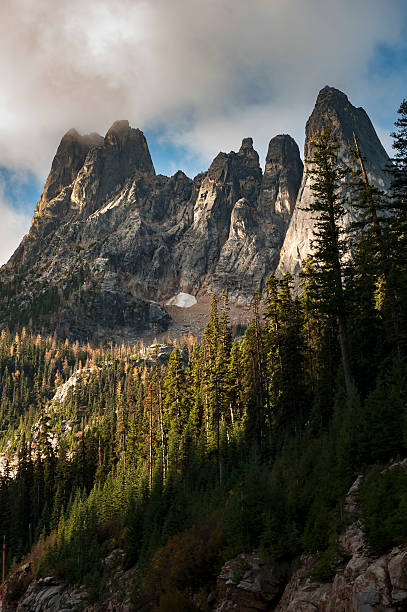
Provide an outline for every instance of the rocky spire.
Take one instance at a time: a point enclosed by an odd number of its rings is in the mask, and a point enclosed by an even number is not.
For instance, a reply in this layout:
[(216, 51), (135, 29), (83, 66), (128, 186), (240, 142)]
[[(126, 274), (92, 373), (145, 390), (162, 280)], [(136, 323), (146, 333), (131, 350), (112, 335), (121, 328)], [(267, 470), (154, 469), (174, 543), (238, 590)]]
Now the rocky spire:
[[(218, 293), (226, 288), (231, 299), (242, 301), (256, 290), (262, 290), (269, 275), (275, 270), (289, 220), (294, 207), (303, 170), (298, 147), (293, 139), (287, 135), (279, 135), (271, 140), (266, 160), (265, 172), (260, 184), (261, 175), (257, 174), (254, 182), (253, 176), (247, 176), (240, 191), (241, 197), (235, 204), (231, 213), (229, 235), (220, 252), (218, 261), (209, 284), (210, 289)], [(251, 139), (245, 139), (237, 156), (244, 156), (245, 164), (252, 163), (254, 169), (258, 163), (257, 153), (253, 151)]]
[(301, 160), (298, 145), (290, 135), (276, 135), (270, 141), (266, 158), (265, 170), (262, 182), (260, 196), (259, 207), (263, 214), (274, 214), (281, 219), (283, 226), (287, 226), (292, 214), (295, 204), (303, 173), (303, 164)]
[(130, 128), (128, 121), (115, 121), (107, 133), (102, 146), (91, 150), (86, 158), (82, 169), (75, 183), (72, 195), (72, 199), (80, 211), (84, 214), (90, 214), (96, 210), (111, 196), (122, 189), (127, 180), (132, 178), (136, 175), (155, 176), (155, 171), (144, 134), (138, 129)]
[(207, 288), (212, 280), (222, 247), (228, 239), (232, 211), (237, 201), (244, 197), (249, 205), (255, 206), (259, 195), (262, 176), (258, 153), (254, 150), (252, 138), (245, 138), (238, 152), (220, 153), (215, 157), (206, 175), (203, 179), (193, 210), (193, 222), (178, 249), (179, 253), (179, 266), (181, 270), (181, 288), (188, 292), (195, 291), (201, 287)]
[[(291, 219), (281, 252), (277, 273), (281, 275), (287, 271), (295, 276), (299, 274), (302, 262), (311, 252), (311, 241), (313, 236), (314, 220), (314, 214), (306, 211), (313, 197), (311, 189), (312, 180), (307, 171), (309, 162), (313, 155), (312, 142), (316, 134), (326, 129), (331, 129), (333, 138), (339, 143), (338, 156), (339, 163), (349, 166), (353, 163), (349, 151), (353, 143), (353, 130), (357, 135), (362, 154), (366, 159), (366, 167), (371, 182), (381, 188), (386, 188), (390, 180), (384, 169), (388, 161), (388, 157), (364, 108), (357, 108), (352, 105), (345, 94), (334, 88), (326, 86), (319, 92), (314, 109), (306, 125), (304, 155), (305, 161), (304, 172), (294, 212)], [(349, 206), (348, 218), (343, 220), (345, 225), (349, 223), (354, 213)]]
[(83, 165), (88, 152), (94, 147), (102, 145), (104, 141), (103, 137), (96, 133), (81, 135), (74, 129), (70, 129), (62, 138), (53, 161), (44, 189), (42, 196), (37, 206), (36, 215), (41, 216), (46, 208), (49, 201), (62, 192), (64, 188), (72, 184)]
[(136, 171), (149, 175), (154, 175), (155, 171), (146, 140), (142, 131), (138, 129), (131, 128), (127, 120), (121, 120), (113, 123), (106, 135), (104, 141), (104, 148), (106, 152), (106, 161), (113, 162), (113, 171), (120, 168), (119, 173), (122, 179), (129, 177)]
[[(115, 121), (104, 138), (95, 133), (82, 136), (74, 129), (69, 130), (62, 139), (56, 154), (42, 195), (36, 209), (34, 221), (45, 215), (49, 218), (60, 218), (72, 212), (96, 210), (99, 205), (116, 190), (121, 189), (126, 181), (137, 173), (148, 176), (154, 176), (155, 172), (145, 137), (140, 130), (131, 128), (128, 121)], [(63, 193), (70, 186), (70, 192)]]

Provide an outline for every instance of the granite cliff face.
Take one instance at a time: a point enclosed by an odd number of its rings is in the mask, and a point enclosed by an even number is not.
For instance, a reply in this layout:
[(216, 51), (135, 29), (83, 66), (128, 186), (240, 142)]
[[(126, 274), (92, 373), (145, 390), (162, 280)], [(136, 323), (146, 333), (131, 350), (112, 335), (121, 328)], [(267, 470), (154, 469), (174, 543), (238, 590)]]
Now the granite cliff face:
[[(366, 158), (366, 168), (370, 182), (382, 189), (389, 187), (389, 176), (384, 170), (389, 158), (382, 145), (367, 114), (363, 108), (357, 108), (352, 105), (345, 94), (332, 87), (324, 87), (318, 95), (314, 109), (306, 125), (304, 154), (305, 166), (296, 204), (285, 238), (277, 271), (277, 276), (289, 271), (293, 276), (297, 276), (301, 268), (301, 263), (311, 252), (311, 242), (314, 225), (314, 214), (306, 210), (313, 198), (311, 188), (312, 180), (308, 172), (309, 162), (313, 156), (312, 142), (318, 132), (331, 128), (333, 137), (340, 145), (338, 152), (338, 161), (344, 166), (352, 166), (353, 163), (349, 151), (350, 147), (354, 147), (353, 132), (357, 135), (361, 153)], [(344, 225), (348, 225), (354, 214), (350, 206), (348, 209), (348, 214), (344, 221)]]
[[(306, 210), (312, 196), (307, 162), (304, 170), (296, 142), (289, 135), (277, 135), (270, 142), (263, 173), (251, 138), (245, 138), (238, 152), (218, 153), (207, 171), (190, 180), (181, 170), (170, 178), (155, 174), (147, 143), (141, 131), (130, 127), (127, 121), (116, 121), (103, 138), (96, 134), (82, 136), (72, 129), (63, 137), (35, 212), (30, 230), (7, 265), (0, 270), (0, 324), (27, 324), (31, 319), (37, 328), (83, 339), (98, 340), (106, 339), (129, 340), (145, 330), (162, 331), (170, 325), (170, 318), (163, 306), (181, 292), (200, 298), (206, 294), (227, 290), (232, 301), (243, 304), (249, 301), (254, 290), (262, 290), (269, 275), (274, 272), (298, 274), (301, 262), (309, 253), (314, 221)], [(329, 126), (340, 143), (340, 160), (344, 165), (350, 162), (348, 150), (356, 131), (371, 181), (383, 188), (389, 180), (383, 170), (388, 158), (365, 111), (352, 106), (345, 94), (326, 86), (319, 94), (306, 128), (305, 160), (312, 158), (312, 140), (316, 133)]]
[(96, 341), (104, 339), (129, 340), (147, 329), (159, 332), (169, 327), (170, 319), (162, 305), (180, 292), (201, 296), (209, 292), (228, 289), (232, 299), (246, 301), (255, 289), (261, 290), (271, 270), (275, 268), (302, 175), (302, 165), (297, 144), (288, 136), (278, 136), (271, 141), (264, 176), (251, 138), (244, 139), (238, 152), (218, 153), (207, 172), (190, 179), (181, 170), (172, 177), (156, 176), (145, 138), (140, 130), (131, 129), (127, 121), (117, 121), (103, 138), (95, 134), (82, 136), (72, 129), (62, 138), (41, 198), (35, 211), (30, 231), (0, 275), (7, 297), (7, 307), (0, 312), (0, 322), (26, 324), (34, 315), (38, 327), (50, 331), (54, 326), (59, 334)]
[(245, 301), (255, 290), (262, 290), (271, 270), (275, 269), (281, 247), (298, 190), (302, 173), (302, 165), (298, 147), (291, 137), (283, 135), (271, 139), (264, 177), (260, 168), (258, 154), (254, 151), (252, 138), (244, 139), (238, 153), (220, 154), (215, 158), (203, 179), (193, 210), (193, 222), (180, 244), (181, 257), (178, 262), (181, 269), (180, 286), (185, 292), (198, 293), (211, 291), (220, 292), (225, 288), (232, 299)]

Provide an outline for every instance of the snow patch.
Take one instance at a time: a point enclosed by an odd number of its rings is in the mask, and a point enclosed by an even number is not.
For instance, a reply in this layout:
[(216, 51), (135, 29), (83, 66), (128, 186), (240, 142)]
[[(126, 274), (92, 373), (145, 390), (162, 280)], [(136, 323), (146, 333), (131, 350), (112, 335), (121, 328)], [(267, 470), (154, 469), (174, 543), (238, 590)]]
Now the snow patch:
[(187, 293), (181, 292), (169, 300), (165, 305), (172, 305), (177, 306), (183, 308), (188, 308), (198, 303), (196, 299), (193, 295)]

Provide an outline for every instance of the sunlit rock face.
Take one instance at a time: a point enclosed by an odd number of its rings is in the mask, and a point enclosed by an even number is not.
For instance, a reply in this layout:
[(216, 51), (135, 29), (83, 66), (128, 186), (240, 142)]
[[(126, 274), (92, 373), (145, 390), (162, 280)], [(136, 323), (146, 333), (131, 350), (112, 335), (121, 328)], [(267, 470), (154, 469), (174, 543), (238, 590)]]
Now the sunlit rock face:
[[(369, 179), (374, 184), (381, 188), (387, 188), (389, 184), (389, 176), (385, 169), (389, 159), (364, 108), (357, 108), (352, 105), (345, 94), (332, 87), (325, 87), (320, 91), (313, 111), (306, 125), (306, 135), (304, 151), (305, 166), (296, 204), (285, 238), (277, 271), (278, 276), (288, 271), (297, 278), (301, 268), (301, 262), (312, 252), (311, 245), (314, 230), (315, 214), (307, 211), (314, 197), (311, 190), (312, 179), (308, 171), (310, 161), (313, 156), (312, 142), (317, 134), (323, 130), (330, 129), (333, 137), (339, 144), (338, 155), (338, 162), (344, 166), (352, 166), (353, 162), (350, 153), (350, 148), (354, 145), (353, 132), (356, 134), (362, 155), (366, 160), (366, 167)], [(354, 211), (348, 205), (348, 213), (343, 222), (346, 227), (354, 217)]]
[(243, 301), (251, 296), (254, 290), (262, 290), (268, 277), (275, 269), (287, 227), (295, 202), (302, 174), (302, 165), (297, 144), (290, 136), (282, 135), (273, 138), (270, 142), (264, 175), (262, 176), (257, 153), (253, 149), (252, 139), (245, 138), (238, 153), (220, 154), (216, 157), (203, 181), (194, 209), (194, 223), (186, 237), (188, 248), (186, 252), (187, 264), (183, 269), (182, 281), (186, 290), (198, 286), (200, 291), (213, 291), (219, 293), (226, 290), (232, 300)]

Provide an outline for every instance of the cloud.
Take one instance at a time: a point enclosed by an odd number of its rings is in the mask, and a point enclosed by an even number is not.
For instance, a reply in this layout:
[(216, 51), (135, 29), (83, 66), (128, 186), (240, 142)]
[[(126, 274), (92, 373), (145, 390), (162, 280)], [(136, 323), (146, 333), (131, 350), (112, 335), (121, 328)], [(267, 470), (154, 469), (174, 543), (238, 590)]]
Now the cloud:
[(4, 197), (4, 190), (0, 184), (0, 265), (6, 263), (13, 253), (21, 240), (28, 230), (30, 225), (30, 217), (26, 214), (16, 211), (13, 207)]
[(328, 83), (348, 92), (353, 103), (365, 106), (369, 103), (373, 119), (377, 111), (384, 130), (386, 119), (380, 112), (383, 102), (395, 108), (401, 100), (392, 98), (405, 81), (405, 73), (372, 75), (370, 63), (379, 45), (400, 45), (406, 15), (405, 0), (340, 0), (159, 0), (3, 0), (0, 5), (1, 36), (0, 41), (0, 71), (2, 78), (0, 93), (0, 165), (29, 168), (44, 178), (62, 134), (74, 125), (81, 132), (97, 131), (104, 133), (114, 120), (127, 117), (132, 124), (146, 130), (160, 130), (162, 139), (184, 146), (205, 163), (219, 150), (236, 149), (244, 136), (252, 135), (263, 158), (269, 139), (277, 133), (289, 132), (299, 141), (303, 140), (304, 126), (319, 89)]

